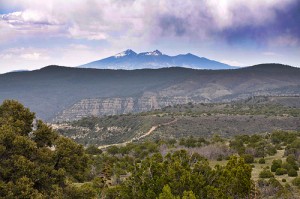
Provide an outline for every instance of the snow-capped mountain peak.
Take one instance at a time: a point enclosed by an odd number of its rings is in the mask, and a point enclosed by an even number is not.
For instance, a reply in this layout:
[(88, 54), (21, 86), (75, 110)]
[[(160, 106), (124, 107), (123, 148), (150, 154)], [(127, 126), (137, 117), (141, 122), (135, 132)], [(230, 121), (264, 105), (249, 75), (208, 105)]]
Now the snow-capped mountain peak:
[(152, 52), (149, 52), (145, 55), (159, 56), (163, 54), (158, 50), (156, 50)]
[(207, 59), (203, 57), (199, 57), (190, 53), (171, 56), (162, 53), (158, 50), (151, 51), (139, 53), (138, 54), (129, 48), (128, 50), (122, 52), (115, 55), (80, 66), (84, 68), (92, 68), (115, 69), (134, 69), (149, 68), (153, 68), (174, 67), (172, 66), (181, 67), (185, 67), (201, 69), (231, 69), (235, 67), (219, 62), (212, 60)]
[(159, 50), (155, 50), (151, 52), (146, 52), (138, 54), (140, 55), (153, 56), (159, 56), (163, 55)]
[(116, 56), (113, 56), (117, 58), (126, 56), (131, 55), (136, 55), (136, 54), (133, 50), (129, 49), (128, 49), (124, 51), (115, 55)]

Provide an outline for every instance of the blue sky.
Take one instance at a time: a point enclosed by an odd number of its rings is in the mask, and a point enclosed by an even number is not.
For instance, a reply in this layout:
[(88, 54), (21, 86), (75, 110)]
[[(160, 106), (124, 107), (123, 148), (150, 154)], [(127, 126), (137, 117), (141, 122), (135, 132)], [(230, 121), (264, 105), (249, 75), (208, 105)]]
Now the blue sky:
[(288, 64), (294, 66), (300, 67), (300, 4), (299, 0), (201, 0), (99, 0), (75, 0), (71, 1), (51, 0), (44, 1), (38, 0), (0, 0), (0, 73), (22, 69), (34, 69), (53, 64), (68, 66), (75, 66), (116, 54), (127, 49), (132, 49), (138, 52), (150, 51), (157, 49), (168, 55), (191, 53), (233, 65), (244, 66), (267, 62)]

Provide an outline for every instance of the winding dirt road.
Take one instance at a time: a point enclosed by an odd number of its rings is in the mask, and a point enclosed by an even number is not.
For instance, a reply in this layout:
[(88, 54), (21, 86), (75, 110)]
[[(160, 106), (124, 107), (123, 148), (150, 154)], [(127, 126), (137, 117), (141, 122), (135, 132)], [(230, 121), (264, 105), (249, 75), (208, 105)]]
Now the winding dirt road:
[(151, 127), (149, 131), (148, 131), (144, 134), (136, 138), (136, 137), (131, 139), (128, 141), (120, 143), (105, 145), (100, 146), (97, 148), (102, 149), (112, 146), (124, 146), (129, 143), (132, 143), (133, 141), (137, 141), (149, 135), (159, 127), (164, 126), (165, 126), (175, 123), (177, 120), (177, 118), (169, 122), (154, 126)]

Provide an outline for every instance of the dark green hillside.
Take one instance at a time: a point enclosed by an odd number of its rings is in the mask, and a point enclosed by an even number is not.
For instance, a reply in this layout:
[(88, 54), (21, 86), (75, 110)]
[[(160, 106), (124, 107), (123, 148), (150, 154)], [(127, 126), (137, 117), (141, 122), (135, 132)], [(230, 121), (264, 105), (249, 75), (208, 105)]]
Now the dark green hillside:
[[(38, 118), (50, 120), (64, 111), (70, 109), (75, 104), (84, 99), (106, 99), (131, 97), (135, 100), (143, 100), (142, 96), (153, 96), (160, 103), (174, 105), (179, 97), (195, 103), (229, 101), (248, 97), (254, 95), (270, 95), (299, 94), (300, 80), (300, 69), (277, 64), (266, 64), (246, 68), (231, 70), (197, 70), (181, 68), (146, 69), (129, 71), (121, 70), (104, 70), (72, 68), (56, 66), (50, 66), (34, 71), (27, 72), (9, 73), (0, 75), (0, 101), (7, 99), (16, 99), (23, 103), (37, 113)], [(87, 116), (93, 114), (93, 108), (87, 110)], [(79, 116), (83, 108), (78, 106), (78, 112), (74, 112)], [(104, 115), (100, 111), (98, 115)], [(147, 111), (152, 108), (146, 107)]]
[(181, 81), (192, 74), (192, 70), (188, 70), (183, 73), (181, 69), (172, 69), (170, 73), (166, 68), (159, 71), (152, 70), (121, 71), (71, 68), (56, 66), (49, 66), (39, 70), (30, 72), (18, 73), (12, 73), (0, 75), (0, 101), (7, 99), (17, 99), (24, 103), (38, 113), (38, 116), (48, 119), (54, 116), (54, 115), (68, 106), (83, 98), (119, 96), (134, 96), (139, 94), (145, 90), (160, 89), (166, 85), (174, 84), (176, 80)]

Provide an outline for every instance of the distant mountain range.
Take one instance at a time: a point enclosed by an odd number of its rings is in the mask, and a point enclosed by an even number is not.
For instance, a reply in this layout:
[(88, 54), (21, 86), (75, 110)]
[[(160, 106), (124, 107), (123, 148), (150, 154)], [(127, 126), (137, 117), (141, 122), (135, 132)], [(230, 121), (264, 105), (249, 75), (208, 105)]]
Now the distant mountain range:
[(39, 118), (49, 121), (56, 120), (56, 121), (80, 119), (82, 117), (93, 115), (98, 116), (120, 114), (132, 112), (139, 112), (162, 108), (166, 106), (180, 104), (210, 102), (225, 102), (247, 98), (251, 96), (262, 95), (300, 95), (300, 68), (296, 68), (278, 64), (263, 64), (250, 67), (241, 68), (232, 70), (197, 70), (179, 67), (156, 69), (126, 70), (93, 69), (77, 68), (73, 68), (57, 66), (49, 66), (39, 70), (24, 72), (13, 72), (0, 75), (0, 103), (6, 99), (14, 99), (18, 100), (35, 112)]
[(166, 55), (157, 50), (150, 52), (137, 53), (130, 49), (127, 50), (112, 56), (96, 61), (79, 66), (79, 67), (86, 68), (111, 69), (124, 69), (128, 70), (137, 69), (149, 68), (153, 69), (171, 67), (181, 67), (199, 69), (232, 69), (237, 68), (220, 62), (219, 62), (202, 57), (199, 57), (190, 53), (173, 56)]

